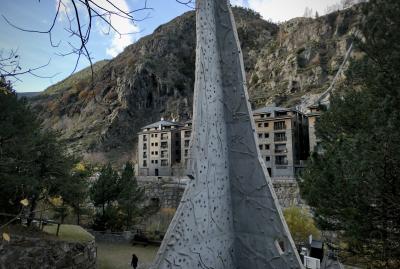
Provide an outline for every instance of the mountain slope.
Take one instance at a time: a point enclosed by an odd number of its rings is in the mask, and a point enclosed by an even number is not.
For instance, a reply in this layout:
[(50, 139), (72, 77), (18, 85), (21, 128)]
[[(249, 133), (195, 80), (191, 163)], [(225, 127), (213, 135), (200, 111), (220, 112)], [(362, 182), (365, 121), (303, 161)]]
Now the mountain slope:
[[(88, 83), (88, 79), (74, 80), (65, 87), (50, 88), (32, 101), (33, 106), (38, 110), (46, 128), (58, 129), (68, 141), (72, 151), (84, 154), (87, 159), (99, 162), (109, 161), (120, 162), (136, 156), (135, 143), (139, 128), (162, 117), (172, 117), (182, 120), (189, 118), (192, 110), (195, 58), (195, 12), (188, 12), (155, 30), (154, 33), (141, 39), (136, 43), (131, 45), (115, 58), (102, 64), (98, 69), (92, 83)], [(256, 107), (272, 101), (276, 102), (280, 105), (294, 105), (304, 93), (320, 92), (326, 87), (339, 65), (348, 45), (350, 35), (355, 25), (359, 21), (357, 7), (316, 19), (299, 18), (280, 25), (276, 25), (263, 20), (253, 11), (234, 7), (234, 13), (242, 48), (251, 101)]]

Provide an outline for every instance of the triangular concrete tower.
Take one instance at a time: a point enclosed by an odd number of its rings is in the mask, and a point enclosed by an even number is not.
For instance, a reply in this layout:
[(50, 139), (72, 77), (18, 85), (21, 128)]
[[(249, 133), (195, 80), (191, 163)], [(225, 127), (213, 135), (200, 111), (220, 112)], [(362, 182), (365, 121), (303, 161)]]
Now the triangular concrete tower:
[(302, 268), (300, 260), (283, 217), (266, 168), (260, 155), (256, 141), (255, 129), (248, 100), (242, 57), (233, 17), (228, 0), (196, 0), (196, 25), (197, 37), (196, 60), (196, 77), (194, 99), (193, 127), (189, 169), (188, 173), (193, 177), (184, 194), (180, 205), (165, 237), (152, 268), (157, 269), (179, 268), (184, 269), (204, 268), (211, 269), (271, 269)]

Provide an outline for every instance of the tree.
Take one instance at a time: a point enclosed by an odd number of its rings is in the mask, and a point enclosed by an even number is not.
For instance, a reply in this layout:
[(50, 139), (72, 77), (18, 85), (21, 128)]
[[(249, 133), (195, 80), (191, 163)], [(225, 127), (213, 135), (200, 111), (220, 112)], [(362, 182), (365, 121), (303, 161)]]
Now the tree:
[(127, 162), (121, 176), (121, 180), (120, 185), (121, 187), (121, 191), (118, 198), (118, 204), (126, 216), (125, 217), (126, 226), (128, 229), (131, 227), (132, 219), (140, 213), (141, 204), (144, 199), (144, 189), (139, 188), (137, 181), (134, 175), (134, 169), (129, 161)]
[(29, 200), (29, 209), (28, 226), (35, 215), (35, 210), (38, 202), (43, 201), (52, 196), (67, 196), (76, 189), (77, 184), (74, 184), (75, 187), (65, 191), (71, 183), (71, 171), (76, 160), (73, 156), (67, 153), (67, 148), (65, 143), (59, 139), (57, 133), (50, 131), (45, 131), (41, 129), (41, 122), (31, 110), (25, 99), (18, 99), (10, 85), (5, 82), (3, 77), (0, 81), (0, 105), (2, 109), (0, 116), (0, 154), (0, 188), (2, 192), (0, 199), (0, 207), (4, 213), (13, 214), (17, 214), (21, 211), (20, 200), (25, 199)]
[(99, 178), (95, 181), (91, 187), (90, 192), (91, 198), (95, 206), (101, 207), (102, 211), (102, 215), (105, 216), (105, 211), (106, 207), (112, 205), (113, 202), (117, 200), (120, 190), (119, 185), (120, 179), (118, 174), (112, 167), (110, 163), (103, 166), (100, 172)]
[(311, 18), (313, 13), (313, 9), (308, 7), (306, 7), (304, 12), (303, 17)]
[(346, 243), (346, 250), (362, 258), (369, 268), (400, 268), (400, 115), (399, 111), (400, 103), (400, 34), (397, 30), (400, 25), (400, 2), (393, 0), (371, 0), (362, 8), (366, 19), (360, 29), (364, 39), (356, 39), (357, 47), (364, 53), (362, 58), (352, 62), (347, 74), (347, 81), (341, 92), (332, 98), (330, 108), (322, 115), (316, 128), (323, 150), (323, 155), (314, 154), (307, 165), (301, 185), (302, 195), (315, 210), (315, 216), (318, 224), (323, 230), (337, 231)]
[(284, 210), (284, 216), (287, 224), (289, 228), (291, 234), (296, 244), (304, 244), (308, 242), (308, 238), (311, 234), (315, 238), (320, 238), (320, 232), (316, 227), (313, 219), (311, 214), (304, 209), (297, 207), (291, 207)]

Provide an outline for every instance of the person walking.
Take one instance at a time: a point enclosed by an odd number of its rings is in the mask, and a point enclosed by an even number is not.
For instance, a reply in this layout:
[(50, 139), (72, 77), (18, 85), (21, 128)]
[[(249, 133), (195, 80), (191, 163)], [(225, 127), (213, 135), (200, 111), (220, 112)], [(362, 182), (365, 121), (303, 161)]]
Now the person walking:
[(138, 257), (134, 254), (132, 254), (131, 266), (135, 269), (137, 268), (138, 262)]

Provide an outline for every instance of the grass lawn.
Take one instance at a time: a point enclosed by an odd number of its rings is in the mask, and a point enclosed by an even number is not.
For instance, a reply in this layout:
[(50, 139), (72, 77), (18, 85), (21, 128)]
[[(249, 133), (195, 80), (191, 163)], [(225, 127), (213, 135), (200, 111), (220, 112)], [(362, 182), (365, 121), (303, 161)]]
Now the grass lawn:
[(139, 246), (133, 246), (129, 244), (107, 243), (102, 243), (98, 242), (100, 243), (96, 243), (97, 247), (97, 264), (99, 269), (133, 269), (130, 267), (131, 257), (134, 252), (139, 259), (139, 264), (138, 269), (147, 269), (153, 260), (159, 247), (149, 246), (145, 247)]
[[(62, 224), (60, 227), (59, 237), (57, 237), (61, 240), (72, 242), (85, 242), (90, 241), (94, 239), (94, 237), (84, 229), (81, 227), (76, 225)], [(49, 224), (44, 226), (44, 231), (49, 234), (56, 235), (57, 225)]]

